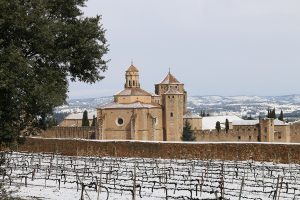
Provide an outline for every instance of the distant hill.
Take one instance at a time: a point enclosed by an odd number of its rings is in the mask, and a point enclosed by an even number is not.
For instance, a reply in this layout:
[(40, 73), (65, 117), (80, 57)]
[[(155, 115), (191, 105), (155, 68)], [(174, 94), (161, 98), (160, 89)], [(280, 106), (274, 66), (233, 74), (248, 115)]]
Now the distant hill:
[[(251, 116), (255, 118), (259, 116), (264, 116), (268, 108), (276, 108), (276, 112), (279, 114), (280, 110), (282, 109), (285, 115), (289, 120), (293, 120), (300, 119), (300, 95), (286, 95), (284, 96), (193, 96), (188, 98), (188, 109), (196, 113), (203, 111), (212, 115), (225, 115), (230, 114), (237, 115), (241, 117), (246, 116)], [(91, 111), (101, 105), (111, 102), (113, 99), (113, 97), (103, 97), (99, 98), (77, 99), (68, 100), (66, 105), (61, 106), (56, 108), (55, 111), (57, 113), (67, 113), (82, 112), (85, 110)]]

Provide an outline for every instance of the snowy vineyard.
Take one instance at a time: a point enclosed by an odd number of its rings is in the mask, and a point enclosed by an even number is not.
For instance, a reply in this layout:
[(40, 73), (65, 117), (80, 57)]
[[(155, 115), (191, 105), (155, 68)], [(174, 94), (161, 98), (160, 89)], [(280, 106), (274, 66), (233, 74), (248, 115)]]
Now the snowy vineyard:
[(300, 165), (292, 164), (281, 164), (247, 161), (198, 160), (153, 159), (139, 158), (87, 157), (71, 157), (50, 153), (37, 154), (31, 153), (6, 153), (2, 152), (1, 156), (0, 183), (3, 183), (7, 191), (13, 191), (13, 196), (29, 199), (35, 198), (52, 199), (83, 199), (87, 200), (112, 199), (208, 199), (300, 199)]

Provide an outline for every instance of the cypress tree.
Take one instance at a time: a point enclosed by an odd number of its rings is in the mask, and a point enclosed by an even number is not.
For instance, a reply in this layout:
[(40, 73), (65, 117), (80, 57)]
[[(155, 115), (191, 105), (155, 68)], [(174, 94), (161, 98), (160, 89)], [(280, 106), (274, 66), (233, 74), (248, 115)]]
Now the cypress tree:
[(281, 110), (280, 114), (278, 118), (279, 120), (284, 121), (283, 111)]
[(228, 133), (229, 127), (229, 121), (230, 120), (226, 119), (225, 124), (225, 129), (226, 133)]
[(89, 126), (88, 112), (85, 110), (83, 113), (82, 124), (83, 128), (85, 126)]
[(95, 127), (96, 123), (96, 118), (94, 114), (93, 117), (93, 118), (91, 126), (94, 127)]
[(195, 141), (196, 139), (196, 137), (195, 137), (191, 128), (191, 125), (190, 124), (186, 119), (185, 124), (183, 128), (183, 132), (182, 137), (181, 136), (182, 141)]
[(276, 112), (275, 108), (273, 108), (271, 118), (276, 119)]
[(219, 121), (217, 121), (216, 124), (216, 129), (219, 133), (221, 129), (221, 125)]

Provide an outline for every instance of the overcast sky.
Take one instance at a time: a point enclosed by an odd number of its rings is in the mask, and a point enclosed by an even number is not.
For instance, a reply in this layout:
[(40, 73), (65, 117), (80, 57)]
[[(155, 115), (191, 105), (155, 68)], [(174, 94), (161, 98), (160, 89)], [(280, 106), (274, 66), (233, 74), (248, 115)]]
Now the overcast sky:
[(70, 83), (69, 94), (70, 99), (93, 97), (110, 96), (124, 88), (124, 72), (129, 66), (132, 60), (140, 71), (140, 77), (141, 87), (149, 92), (154, 92), (154, 84), (162, 80), (170, 67), (172, 73), (184, 84), (189, 95), (273, 95), (300, 94), (300, 0), (170, 0), (128, 0), (124, 1), (110, 0), (89, 0), (84, 10), (86, 16), (102, 15), (102, 23), (107, 31), (106, 36), (111, 49), (106, 58), (111, 59), (108, 70), (105, 74), (105, 79), (93, 85), (78, 83)]

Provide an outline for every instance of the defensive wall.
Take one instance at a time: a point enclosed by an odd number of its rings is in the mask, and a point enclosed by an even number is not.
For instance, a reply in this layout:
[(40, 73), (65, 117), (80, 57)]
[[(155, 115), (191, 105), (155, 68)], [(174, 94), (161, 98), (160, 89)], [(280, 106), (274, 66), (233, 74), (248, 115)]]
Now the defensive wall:
[[(193, 131), (196, 137), (196, 141), (203, 142), (254, 142), (258, 142), (258, 136), (259, 134), (257, 126), (235, 126), (227, 132), (223, 129), (218, 132), (217, 130), (195, 130)], [(95, 127), (61, 127), (53, 127), (47, 130), (41, 134), (41, 137), (48, 138), (66, 138), (89, 139), (94, 139), (99, 138), (97, 131)], [(274, 142), (289, 143), (300, 143), (300, 120), (287, 126), (275, 126), (274, 131)], [(124, 139), (126, 138), (119, 137), (119, 139)], [(114, 138), (118, 140), (118, 137)]]
[(96, 131), (95, 127), (63, 127), (55, 126), (57, 127), (52, 127), (48, 129), (41, 134), (42, 137), (47, 138), (72, 138), (91, 139), (95, 139), (96, 137)]
[(282, 163), (300, 163), (300, 144), (296, 144), (292, 143), (288, 144), (284, 143), (243, 143), (225, 142), (221, 143), (215, 142), (204, 143), (196, 142), (185, 143), (175, 142), (154, 142), (132, 141), (104, 141), (90, 140), (46, 138), (27, 138), (24, 144), (18, 148), (18, 151), (39, 152), (52, 152), (70, 156), (103, 156), (126, 157), (164, 158), (177, 159), (212, 159), (235, 160), (247, 160), (252, 159), (256, 161), (264, 161)]

